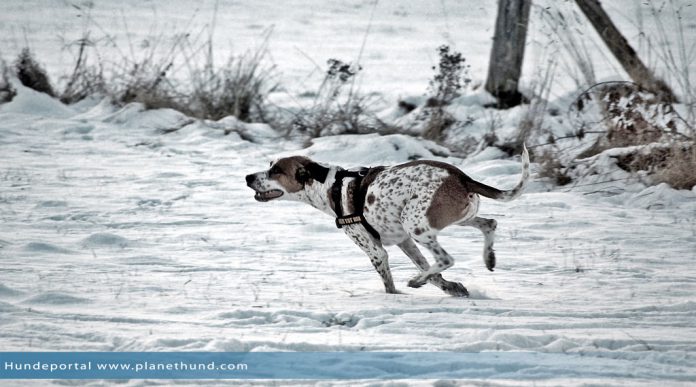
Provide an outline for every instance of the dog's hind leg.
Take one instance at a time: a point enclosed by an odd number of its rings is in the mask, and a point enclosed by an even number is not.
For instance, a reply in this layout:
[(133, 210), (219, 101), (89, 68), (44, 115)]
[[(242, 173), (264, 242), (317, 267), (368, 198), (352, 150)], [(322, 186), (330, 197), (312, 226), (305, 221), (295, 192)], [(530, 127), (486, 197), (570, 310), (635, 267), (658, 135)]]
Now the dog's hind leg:
[(454, 264), (454, 260), (441, 246), (438, 242), (435, 233), (430, 234), (422, 234), (413, 239), (430, 251), (435, 259), (435, 263), (427, 270), (411, 279), (408, 283), (408, 287), (418, 288), (425, 284), (429, 279), (447, 269)]
[(403, 228), (413, 240), (429, 250), (432, 254), (435, 261), (429, 268), (413, 278), (408, 283), (409, 287), (417, 288), (427, 283), (430, 278), (452, 266), (454, 264), (454, 260), (440, 245), (437, 240), (437, 234), (440, 230), (431, 226), (429, 220), (424, 215), (421, 207), (422, 203), (418, 201), (410, 201), (403, 209), (400, 217), (401, 223)]
[(343, 227), (345, 231), (346, 235), (368, 255), (372, 264), (382, 279), (385, 289), (387, 293), (397, 294), (398, 292), (395, 287), (388, 263), (388, 253), (383, 247), (380, 241), (376, 239), (365, 230), (362, 225), (349, 225)]
[[(438, 273), (430, 277), (428, 281), (450, 295), (457, 297), (468, 297), (469, 294), (467, 290), (461, 283), (448, 281), (443, 278), (441, 274)], [(410, 238), (397, 245), (412, 261), (420, 270), (422, 272), (427, 271), (430, 267), (430, 265), (411, 238)]]
[(497, 227), (497, 223), (494, 219), (490, 219), (479, 217), (474, 218), (457, 224), (461, 226), (470, 226), (478, 229), (484, 234), (484, 243), (483, 256), (484, 262), (488, 270), (493, 271), (496, 264), (496, 256), (493, 247), (495, 236), (495, 231)]

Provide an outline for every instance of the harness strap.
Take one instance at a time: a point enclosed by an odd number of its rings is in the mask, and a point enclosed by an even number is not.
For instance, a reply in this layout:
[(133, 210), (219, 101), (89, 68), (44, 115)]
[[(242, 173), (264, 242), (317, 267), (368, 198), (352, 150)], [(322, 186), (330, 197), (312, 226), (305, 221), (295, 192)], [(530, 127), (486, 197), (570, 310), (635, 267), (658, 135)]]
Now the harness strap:
[[(366, 220), (363, 214), (364, 203), (367, 191), (367, 187), (362, 187), (362, 181), (369, 171), (368, 167), (357, 171), (352, 171), (340, 170), (336, 172), (334, 184), (332, 186), (331, 193), (332, 199), (334, 203), (336, 216), (336, 224), (337, 228), (341, 228), (346, 225), (361, 223), (366, 230), (376, 239), (380, 241), (380, 235)], [(358, 188), (358, 192), (353, 197), (353, 206), (355, 210), (354, 214), (344, 215), (342, 197), (343, 179), (348, 177), (355, 178), (354, 183)], [(348, 200), (352, 199), (349, 196)]]

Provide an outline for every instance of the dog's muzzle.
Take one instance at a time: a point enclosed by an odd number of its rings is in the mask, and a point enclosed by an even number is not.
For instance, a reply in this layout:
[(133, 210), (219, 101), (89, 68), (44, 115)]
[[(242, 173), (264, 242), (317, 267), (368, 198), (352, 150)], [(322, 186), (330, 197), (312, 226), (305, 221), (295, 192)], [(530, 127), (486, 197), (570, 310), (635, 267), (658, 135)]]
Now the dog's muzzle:
[(256, 174), (246, 175), (246, 184), (256, 192), (254, 197), (256, 201), (262, 202), (266, 202), (279, 197), (283, 195), (283, 191), (276, 189), (265, 191), (260, 191), (255, 185), (258, 180)]

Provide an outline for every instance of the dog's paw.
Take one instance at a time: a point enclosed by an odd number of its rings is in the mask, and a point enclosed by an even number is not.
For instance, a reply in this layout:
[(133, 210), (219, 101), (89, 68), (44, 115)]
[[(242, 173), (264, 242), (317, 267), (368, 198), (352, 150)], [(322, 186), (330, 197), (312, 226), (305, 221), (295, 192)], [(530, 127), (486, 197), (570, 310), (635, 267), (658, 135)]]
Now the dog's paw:
[(455, 297), (469, 297), (469, 293), (467, 289), (460, 283), (456, 282), (447, 282), (447, 284), (441, 289), (448, 294)]
[(415, 277), (409, 281), (407, 285), (412, 288), (419, 288), (423, 286), (427, 281), (428, 280), (423, 280), (419, 277)]
[(397, 289), (393, 287), (391, 288), (385, 288), (385, 292), (388, 294), (403, 294), (402, 292), (397, 290)]
[(494, 269), (496, 265), (496, 257), (494, 251), (491, 250), (485, 257), (485, 262), (486, 266), (489, 271), (494, 271)]

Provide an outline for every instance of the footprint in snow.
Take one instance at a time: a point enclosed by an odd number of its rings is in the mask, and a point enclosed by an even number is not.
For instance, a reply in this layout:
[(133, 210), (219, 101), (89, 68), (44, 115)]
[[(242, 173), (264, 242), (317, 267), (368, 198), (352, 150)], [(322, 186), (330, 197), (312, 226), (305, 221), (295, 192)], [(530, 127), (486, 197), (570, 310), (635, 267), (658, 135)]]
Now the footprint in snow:
[(132, 243), (127, 239), (116, 234), (106, 233), (96, 233), (91, 235), (83, 240), (83, 246), (91, 248), (98, 247), (115, 247), (124, 248), (130, 245)]

